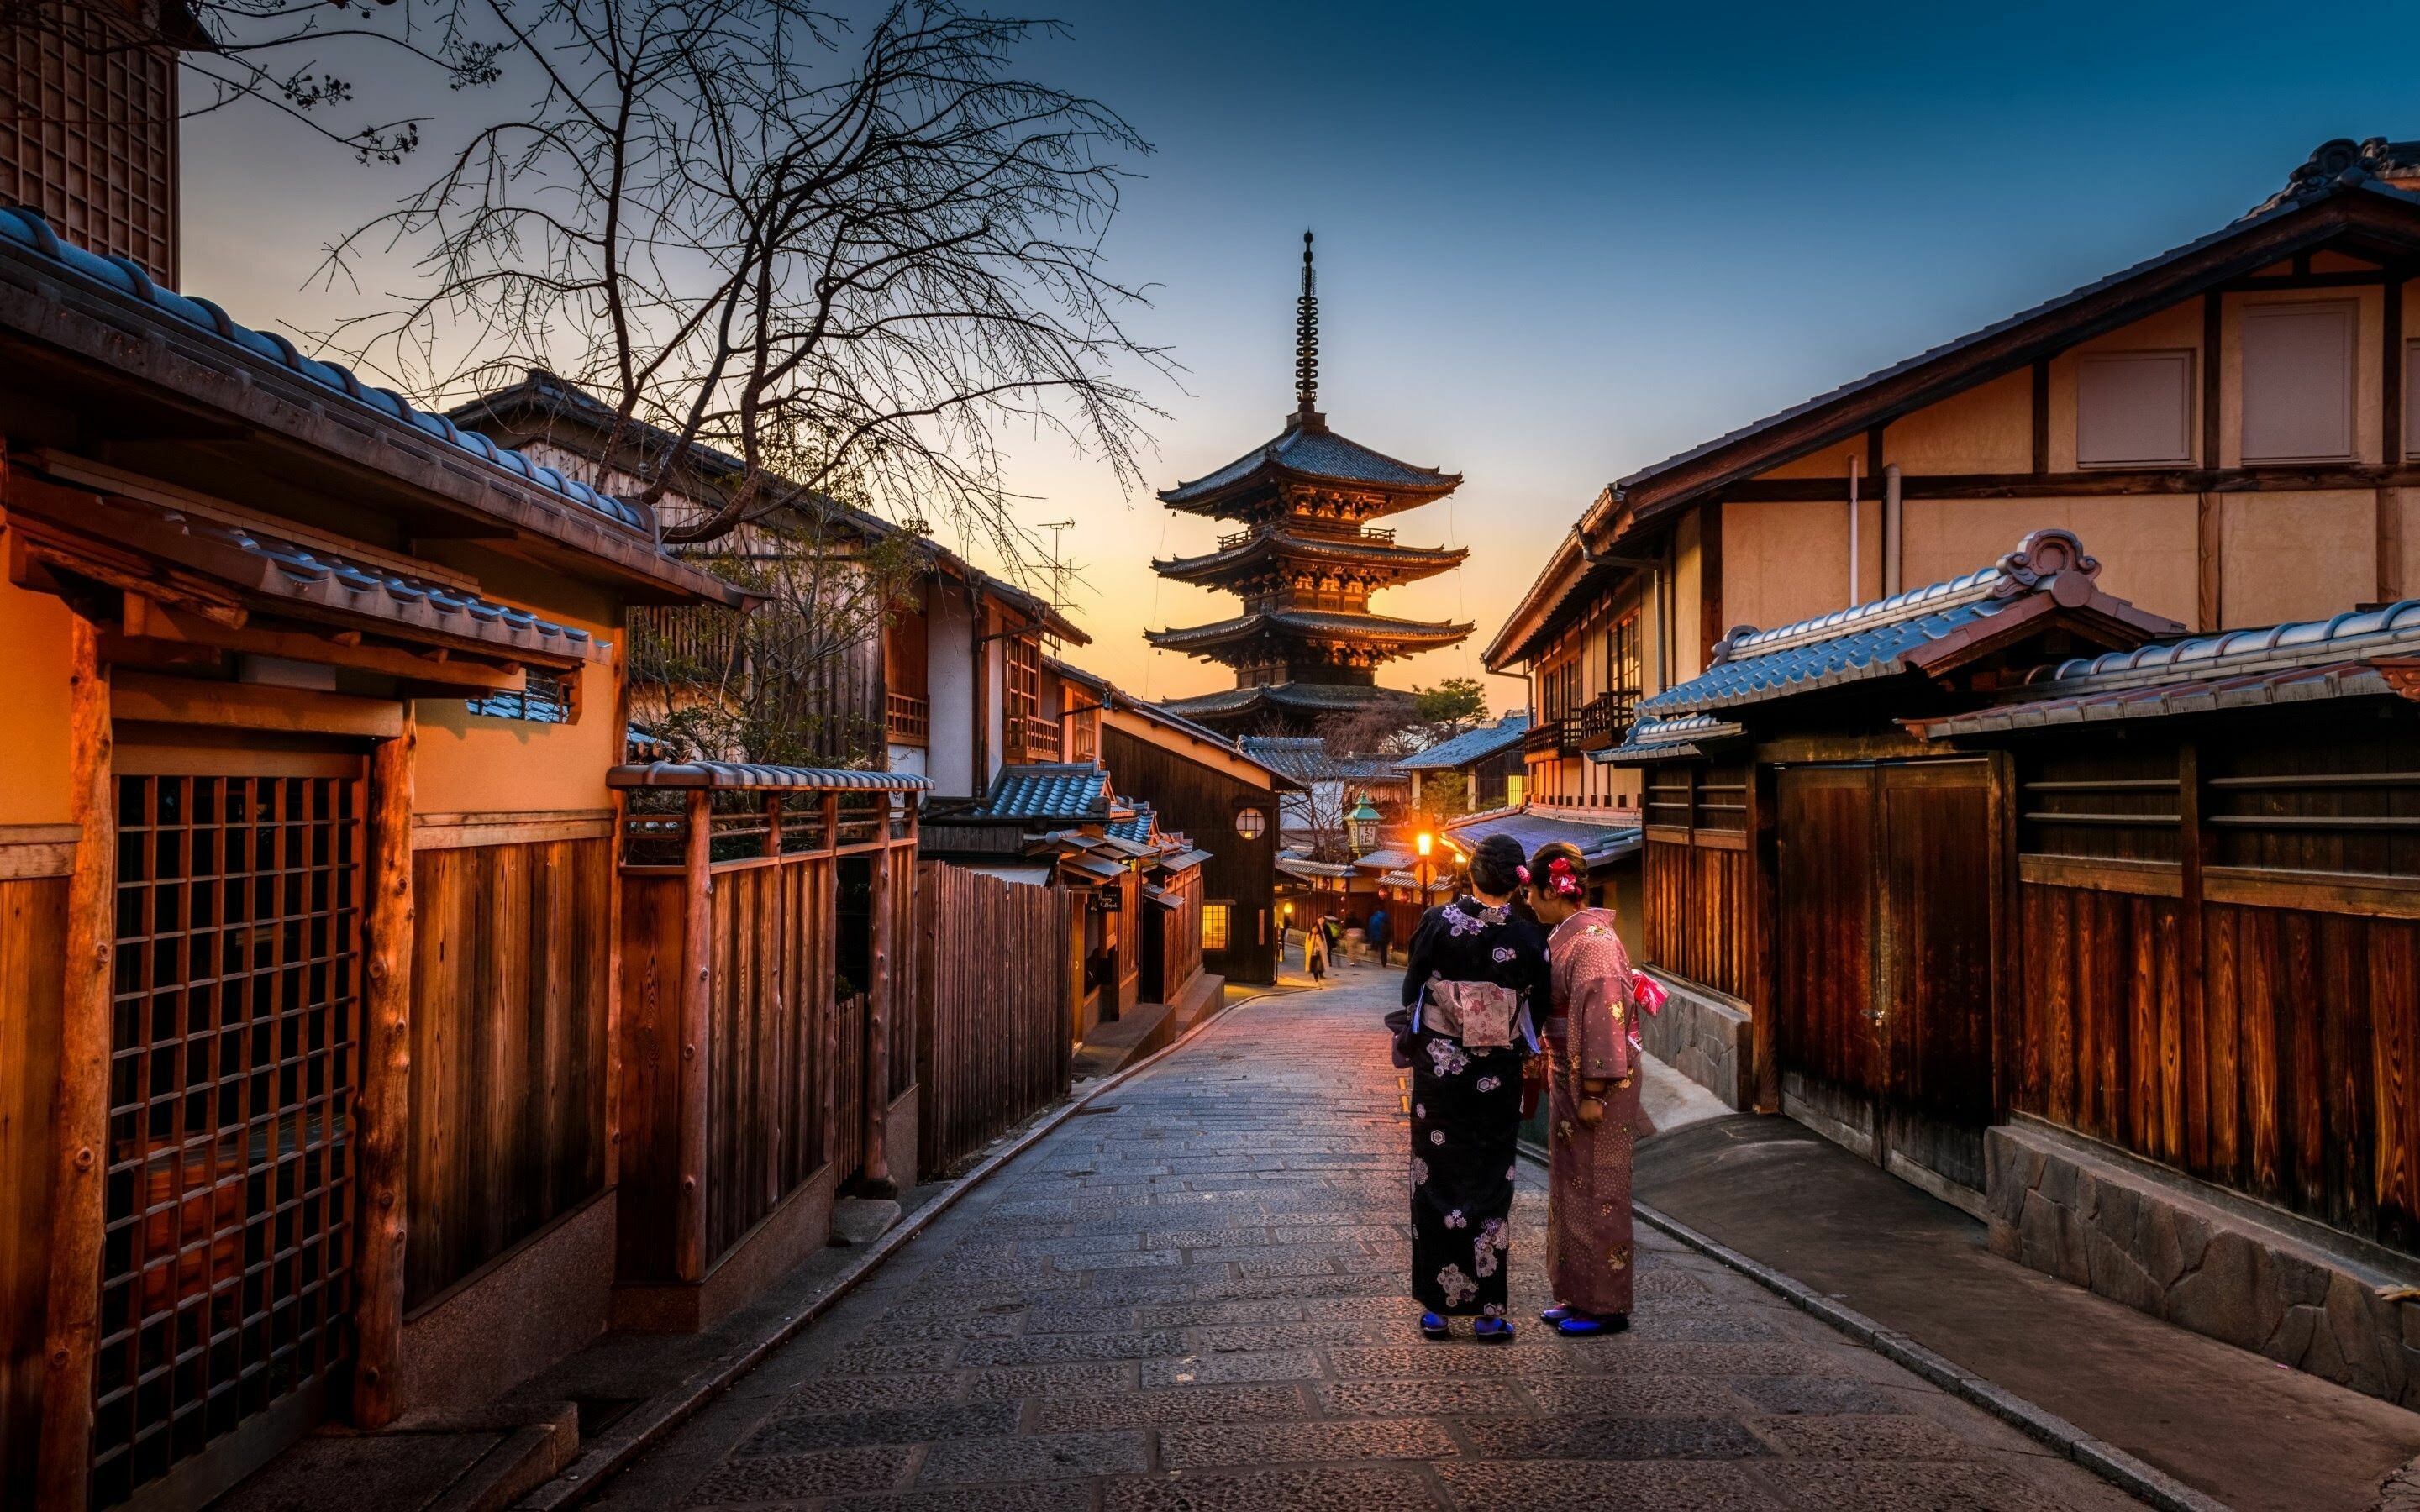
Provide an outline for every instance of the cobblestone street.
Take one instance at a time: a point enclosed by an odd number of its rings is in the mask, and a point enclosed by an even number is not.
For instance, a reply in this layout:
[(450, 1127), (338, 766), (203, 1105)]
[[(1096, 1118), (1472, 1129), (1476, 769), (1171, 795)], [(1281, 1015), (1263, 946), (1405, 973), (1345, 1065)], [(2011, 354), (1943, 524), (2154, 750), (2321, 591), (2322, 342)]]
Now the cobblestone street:
[(1393, 977), (1350, 970), (1335, 987), (1246, 1004), (1143, 1075), (1111, 1090), (974, 1192), (860, 1290), (617, 1480), (592, 1504), (616, 1508), (759, 1506), (932, 1509), (1485, 1508), (2101, 1508), (2135, 1504), (2085, 1472), (1779, 1302), (1744, 1278), (1641, 1227), (1638, 1314), (1628, 1335), (1582, 1342), (1557, 1338), (1533, 1320), (1543, 1291), (1544, 1174), (1525, 1165), (1512, 1273), (1521, 1336), (1509, 1348), (1420, 1340), (1406, 1294), (1403, 1113), (1379, 1022)]

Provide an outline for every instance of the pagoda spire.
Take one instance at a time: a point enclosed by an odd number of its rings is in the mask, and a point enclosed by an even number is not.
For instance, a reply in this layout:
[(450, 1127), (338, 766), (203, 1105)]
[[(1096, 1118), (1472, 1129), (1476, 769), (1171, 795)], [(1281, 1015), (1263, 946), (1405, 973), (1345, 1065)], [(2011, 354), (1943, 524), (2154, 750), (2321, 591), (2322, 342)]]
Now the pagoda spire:
[(1314, 427), (1324, 426), (1324, 418), (1317, 409), (1318, 347), (1318, 310), (1313, 262), (1313, 233), (1307, 230), (1304, 236), (1302, 284), (1297, 308), (1295, 369), (1297, 409), (1290, 419), (1291, 424)]

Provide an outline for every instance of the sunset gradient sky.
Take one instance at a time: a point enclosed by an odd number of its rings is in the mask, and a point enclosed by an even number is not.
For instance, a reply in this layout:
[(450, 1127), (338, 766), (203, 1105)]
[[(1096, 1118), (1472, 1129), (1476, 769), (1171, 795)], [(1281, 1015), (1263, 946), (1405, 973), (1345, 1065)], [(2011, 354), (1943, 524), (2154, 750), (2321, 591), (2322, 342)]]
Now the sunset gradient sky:
[[(1183, 363), (1182, 386), (1148, 385), (1171, 420), (1156, 427), (1156, 487), (1197, 476), (1275, 436), (1291, 406), (1291, 330), (1301, 231), (1319, 233), (1323, 406), (1336, 428), (1381, 451), (1466, 474), (1457, 496), (1395, 521), (1406, 543), (1469, 545), (1465, 569), (1380, 597), (1383, 613), (1477, 622), (1470, 643), (1388, 668), (1384, 680), (1404, 685), (1464, 673), (1576, 514), (1612, 477), (2218, 226), (2275, 188), (2318, 142), (2335, 136), (2420, 136), (2420, 98), (2406, 54), (2383, 44), (2410, 13), (2360, 4), (2332, 7), (2320, 30), (2297, 8), (2228, 4), (1558, 6), (1063, 0), (1072, 37), (1035, 47), (1029, 70), (1108, 101), (1153, 142), (1107, 245), (1117, 277), (1153, 287), (1135, 329)], [(365, 167), (256, 110), (197, 119), (187, 131), (185, 284), (250, 323), (308, 330), (355, 304), (354, 294), (304, 289), (323, 243), (377, 211), (427, 169)], [(1225, 670), (1149, 650), (1142, 629), (1224, 617), (1234, 601), (1156, 579), (1148, 560), (1203, 549), (1221, 528), (1122, 494), (1109, 473), (1037, 440), (1016, 454), (1031, 522), (1074, 518), (1072, 611), (1095, 639), (1073, 659), (1154, 698), (1228, 686)], [(480, 100), (440, 95), (427, 105), (455, 118)], [(1503, 682), (1490, 689), (1499, 710), (1521, 697)]]

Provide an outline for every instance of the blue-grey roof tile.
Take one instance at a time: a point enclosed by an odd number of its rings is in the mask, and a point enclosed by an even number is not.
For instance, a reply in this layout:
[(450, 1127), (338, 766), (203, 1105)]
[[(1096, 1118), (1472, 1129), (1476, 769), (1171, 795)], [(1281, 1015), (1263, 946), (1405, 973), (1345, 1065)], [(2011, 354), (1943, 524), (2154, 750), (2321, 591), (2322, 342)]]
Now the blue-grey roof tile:
[(1067, 821), (1106, 820), (1109, 814), (1108, 773), (1094, 764), (1032, 764), (1002, 767), (976, 818), (1027, 818)]
[(1496, 723), (1463, 733), (1417, 753), (1398, 759), (1394, 764), (1401, 771), (1448, 770), (1484, 761), (1519, 747), (1531, 722), (1527, 711), (1507, 714)]

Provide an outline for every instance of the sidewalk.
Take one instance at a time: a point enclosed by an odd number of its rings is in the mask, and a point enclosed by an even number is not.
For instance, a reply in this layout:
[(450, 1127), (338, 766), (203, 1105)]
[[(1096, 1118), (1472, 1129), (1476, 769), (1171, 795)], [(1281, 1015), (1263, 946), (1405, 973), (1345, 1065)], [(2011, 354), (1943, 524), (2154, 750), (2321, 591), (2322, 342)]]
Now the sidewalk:
[(1637, 1197), (1721, 1243), (1830, 1296), (2242, 1512), (2365, 1512), (2378, 1504), (2380, 1484), (2420, 1451), (2420, 1415), (2173, 1326), (1992, 1255), (1984, 1246), (1984, 1226), (1781, 1117), (1727, 1114), (1685, 1123), (1676, 1119), (1637, 1149)]

